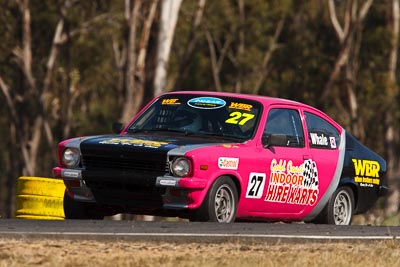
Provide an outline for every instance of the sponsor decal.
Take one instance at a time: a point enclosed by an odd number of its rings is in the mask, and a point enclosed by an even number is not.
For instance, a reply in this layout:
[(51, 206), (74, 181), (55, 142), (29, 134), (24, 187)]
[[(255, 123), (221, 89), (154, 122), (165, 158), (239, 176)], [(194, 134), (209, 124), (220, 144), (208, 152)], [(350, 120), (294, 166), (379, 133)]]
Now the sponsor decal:
[(243, 113), (236, 111), (229, 114), (230, 118), (228, 118), (225, 122), (225, 123), (232, 124), (243, 125), (255, 117), (256, 116), (250, 113)]
[(161, 179), (160, 181), (159, 179), (159, 184), (165, 186), (175, 186), (177, 185), (177, 181), (176, 180), (166, 179)]
[(179, 99), (175, 98), (173, 99), (163, 99), (161, 104), (164, 105), (180, 105), (181, 103), (180, 104)]
[(337, 148), (336, 141), (335, 137), (331, 137), (329, 138), (330, 140), (330, 144), (331, 148), (337, 149), (335, 148)]
[(227, 103), (223, 100), (219, 98), (211, 97), (197, 97), (199, 98), (194, 98), (189, 100), (187, 103), (190, 106), (194, 108), (207, 109), (216, 109), (224, 107), (226, 104)]
[(250, 198), (259, 199), (262, 197), (264, 190), (266, 178), (266, 174), (264, 173), (259, 173), (251, 172), (249, 178), (248, 185), (246, 193), (246, 198)]
[(62, 173), (63, 176), (67, 178), (80, 178), (81, 172), (79, 171), (67, 170), (63, 170)]
[(238, 158), (220, 157), (218, 160), (218, 166), (220, 169), (224, 169), (237, 170), (238, 168), (239, 163), (239, 159)]
[(113, 139), (104, 140), (98, 143), (103, 144), (107, 144), (118, 145), (118, 144), (130, 146), (140, 146), (152, 148), (157, 148), (163, 145), (166, 145), (170, 143), (166, 142), (153, 141), (145, 140), (135, 139), (117, 138), (111, 138)]
[(298, 166), (294, 165), (292, 161), (280, 159), (281, 160), (272, 159), (270, 167), (270, 176), (269, 183), (265, 199), (265, 201), (272, 202), (292, 204), (303, 205), (315, 205), (318, 199), (319, 190), (318, 187), (318, 172), (316, 163), (311, 160), (307, 160)]
[(362, 183), (358, 184), (362, 187), (372, 187), (375, 185), (372, 184)]
[(222, 147), (227, 148), (239, 148), (239, 146), (237, 145), (226, 144), (222, 144)]
[(310, 133), (311, 140), (311, 144), (314, 146), (319, 146), (328, 147), (331, 145), (328, 142), (328, 137), (327, 137), (323, 134), (314, 133)]
[(229, 106), (230, 109), (236, 109), (248, 111), (250, 112), (253, 106), (249, 104), (240, 103), (236, 102), (231, 102)]
[(355, 175), (354, 180), (355, 178), (355, 182), (360, 183), (360, 186), (367, 186), (369, 187), (373, 185), (379, 185), (380, 183), (379, 173), (380, 169), (380, 164), (376, 161), (370, 160), (352, 159), (352, 161), (354, 165)]

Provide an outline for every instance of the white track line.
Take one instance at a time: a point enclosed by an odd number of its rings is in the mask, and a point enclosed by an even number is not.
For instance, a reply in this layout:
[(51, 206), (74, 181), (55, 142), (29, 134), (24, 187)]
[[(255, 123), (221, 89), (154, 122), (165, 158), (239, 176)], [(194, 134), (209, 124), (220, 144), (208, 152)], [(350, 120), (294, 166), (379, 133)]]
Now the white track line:
[(270, 238), (275, 239), (294, 239), (317, 240), (396, 240), (400, 238), (399, 236), (330, 236), (308, 235), (267, 235), (259, 234), (261, 235), (253, 234), (215, 234), (187, 233), (102, 233), (90, 232), (92, 233), (84, 232), (8, 232), (8, 231), (1, 234), (18, 235), (30, 235), (41, 236), (39, 235), (48, 236), (70, 236), (113, 237), (182, 237), (190, 237), (213, 238), (243, 238), (266, 239)]

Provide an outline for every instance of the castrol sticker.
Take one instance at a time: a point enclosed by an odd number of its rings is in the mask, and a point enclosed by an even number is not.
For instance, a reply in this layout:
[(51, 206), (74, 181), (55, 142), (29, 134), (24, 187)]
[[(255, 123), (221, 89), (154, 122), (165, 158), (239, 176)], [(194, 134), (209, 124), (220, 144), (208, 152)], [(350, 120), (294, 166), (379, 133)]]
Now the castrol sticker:
[(238, 168), (239, 163), (239, 159), (238, 158), (220, 157), (218, 160), (218, 167), (221, 169), (237, 170)]

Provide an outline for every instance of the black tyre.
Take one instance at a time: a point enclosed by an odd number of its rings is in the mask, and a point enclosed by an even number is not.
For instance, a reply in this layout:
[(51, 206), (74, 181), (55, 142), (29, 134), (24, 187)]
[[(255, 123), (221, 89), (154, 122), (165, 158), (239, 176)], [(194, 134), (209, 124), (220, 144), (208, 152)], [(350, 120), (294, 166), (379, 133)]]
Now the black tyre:
[(238, 200), (238, 194), (237, 189), (235, 184), (231, 178), (226, 176), (222, 176), (216, 180), (210, 189), (200, 208), (195, 212), (191, 220), (196, 221), (205, 221), (226, 223), (235, 222)]
[(98, 211), (95, 204), (75, 201), (68, 196), (67, 192), (65, 192), (64, 195), (63, 204), (65, 219), (93, 219), (100, 220), (104, 219), (104, 215)]
[(351, 224), (354, 211), (354, 194), (351, 188), (346, 186), (342, 186), (335, 191), (327, 204), (320, 214), (313, 221), (314, 223), (318, 223), (338, 225), (349, 225)]

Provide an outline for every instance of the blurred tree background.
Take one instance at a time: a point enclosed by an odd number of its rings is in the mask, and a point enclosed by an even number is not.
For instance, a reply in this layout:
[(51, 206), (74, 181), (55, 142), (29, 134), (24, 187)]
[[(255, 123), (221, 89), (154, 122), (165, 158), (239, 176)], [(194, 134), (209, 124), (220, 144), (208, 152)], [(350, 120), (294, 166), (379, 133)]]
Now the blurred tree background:
[(398, 49), (399, 43), (399, 0), (221, 0), (217, 1), (197, 0), (127, 0), (123, 1), (95, 0), (78, 1), (74, 0), (0, 0), (0, 109), (2, 114), (0, 121), (0, 217), (13, 217), (17, 178), (23, 175), (51, 177), (51, 168), (56, 165), (56, 146), (59, 141), (71, 137), (111, 132), (111, 124), (115, 121), (127, 122), (148, 100), (162, 92), (176, 90), (204, 90), (245, 93), (286, 98), (306, 103), (320, 108), (351, 132), (365, 144), (385, 157), (388, 163), (389, 196), (364, 218), (366, 223), (379, 223), (385, 220), (399, 225), (399, 91)]

